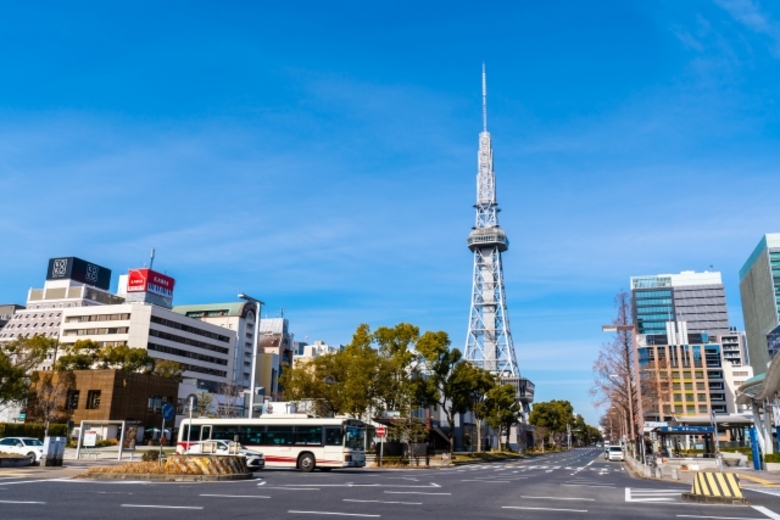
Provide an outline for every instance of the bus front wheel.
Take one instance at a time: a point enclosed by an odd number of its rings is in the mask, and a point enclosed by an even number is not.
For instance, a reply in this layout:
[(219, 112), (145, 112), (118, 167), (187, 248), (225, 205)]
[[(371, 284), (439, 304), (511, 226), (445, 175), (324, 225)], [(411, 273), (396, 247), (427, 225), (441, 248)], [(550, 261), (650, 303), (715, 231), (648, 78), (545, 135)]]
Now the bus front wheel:
[(315, 468), (316, 463), (315, 459), (313, 455), (309, 453), (304, 453), (300, 458), (298, 464), (301, 471), (306, 472), (312, 472)]

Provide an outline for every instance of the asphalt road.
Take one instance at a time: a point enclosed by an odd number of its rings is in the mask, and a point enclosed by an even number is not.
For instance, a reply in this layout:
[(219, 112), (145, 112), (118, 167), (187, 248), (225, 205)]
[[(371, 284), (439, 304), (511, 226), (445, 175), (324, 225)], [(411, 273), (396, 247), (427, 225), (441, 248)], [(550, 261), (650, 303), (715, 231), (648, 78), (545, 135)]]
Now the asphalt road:
[(203, 483), (96, 482), (50, 477), (52, 472), (39, 472), (35, 478), (24, 473), (0, 472), (0, 520), (65, 518), (70, 519), (231, 519), (252, 518), (293, 520), (297, 518), (375, 518), (407, 520), (421, 518), (448, 520), (464, 518), (475, 519), (664, 519), (763, 520), (768, 518), (780, 520), (780, 496), (746, 491), (751, 507), (690, 504), (680, 500), (680, 493), (689, 490), (689, 486), (633, 479), (619, 462), (606, 462), (601, 449), (578, 449), (567, 453), (549, 455), (513, 463), (495, 463), (427, 470), (348, 470), (308, 473), (283, 470), (265, 470), (250, 481)]

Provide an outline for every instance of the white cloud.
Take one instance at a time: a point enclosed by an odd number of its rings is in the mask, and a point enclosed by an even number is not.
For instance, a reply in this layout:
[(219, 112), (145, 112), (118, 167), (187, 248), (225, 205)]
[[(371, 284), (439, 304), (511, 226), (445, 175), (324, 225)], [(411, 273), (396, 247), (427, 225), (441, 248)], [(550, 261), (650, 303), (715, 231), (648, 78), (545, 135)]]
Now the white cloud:
[(773, 51), (775, 55), (780, 55), (780, 25), (770, 19), (768, 15), (764, 14), (761, 10), (758, 3), (751, 0), (715, 0), (715, 3), (724, 9), (736, 20), (741, 23), (754, 32), (768, 36), (774, 42)]

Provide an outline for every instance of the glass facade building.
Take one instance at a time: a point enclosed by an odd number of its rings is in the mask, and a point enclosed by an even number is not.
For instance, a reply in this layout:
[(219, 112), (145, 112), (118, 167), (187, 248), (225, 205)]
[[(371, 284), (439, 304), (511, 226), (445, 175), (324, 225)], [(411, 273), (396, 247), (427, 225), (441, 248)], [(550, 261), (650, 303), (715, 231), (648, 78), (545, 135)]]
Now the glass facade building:
[(768, 364), (775, 353), (780, 350), (778, 326), (780, 326), (780, 233), (764, 235), (740, 271), (740, 290), (750, 362), (756, 374), (764, 373)]
[(672, 321), (684, 321), (692, 332), (715, 334), (729, 333), (729, 324), (725, 293), (720, 273), (716, 272), (697, 273), (692, 271), (685, 271), (678, 274), (667, 274), (648, 276), (637, 276), (631, 278), (633, 317), (637, 327), (638, 334), (662, 334), (666, 332), (666, 323)]

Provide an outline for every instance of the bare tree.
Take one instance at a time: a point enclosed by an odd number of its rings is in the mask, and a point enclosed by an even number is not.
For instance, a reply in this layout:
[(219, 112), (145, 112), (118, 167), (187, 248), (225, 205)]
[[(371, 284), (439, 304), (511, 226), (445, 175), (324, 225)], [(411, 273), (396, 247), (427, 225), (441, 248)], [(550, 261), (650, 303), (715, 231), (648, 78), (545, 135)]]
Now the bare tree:
[(218, 391), (223, 397), (223, 399), (219, 404), (219, 416), (222, 418), (226, 417), (229, 418), (237, 417), (242, 415), (241, 405), (239, 406), (238, 401), (242, 394), (242, 387), (233, 380), (229, 382), (220, 384)]
[[(610, 408), (615, 407), (622, 411), (626, 417), (634, 416), (634, 423), (627, 433), (630, 437), (634, 437), (634, 428), (638, 418), (634, 415), (638, 409), (637, 404), (637, 383), (635, 376), (635, 364), (633, 334), (631, 330), (618, 329), (612, 342), (603, 344), (600, 350), (599, 355), (593, 366), (594, 376), (594, 384), (590, 391), (596, 406)], [(630, 295), (624, 291), (620, 291), (615, 298), (615, 305), (617, 312), (613, 324), (619, 326), (626, 326), (631, 324), (632, 318)]]
[(68, 420), (67, 413), (67, 399), (69, 392), (75, 389), (75, 377), (72, 371), (55, 372), (51, 371), (37, 371), (31, 378), (30, 398), (28, 402), (28, 411), (31, 416), (41, 420), (44, 425), (44, 436), (48, 435), (50, 425), (54, 422)]

